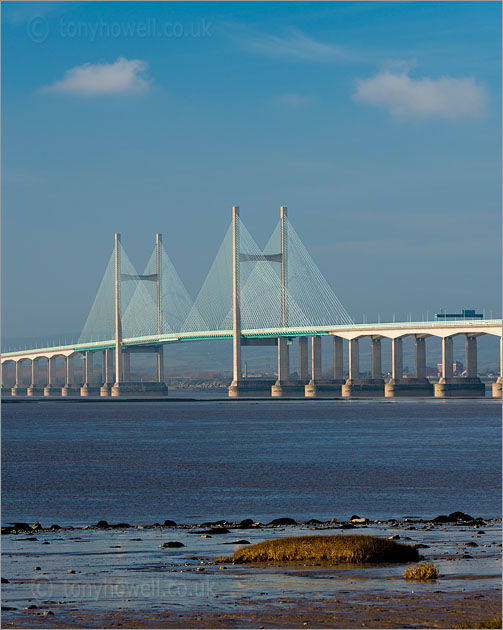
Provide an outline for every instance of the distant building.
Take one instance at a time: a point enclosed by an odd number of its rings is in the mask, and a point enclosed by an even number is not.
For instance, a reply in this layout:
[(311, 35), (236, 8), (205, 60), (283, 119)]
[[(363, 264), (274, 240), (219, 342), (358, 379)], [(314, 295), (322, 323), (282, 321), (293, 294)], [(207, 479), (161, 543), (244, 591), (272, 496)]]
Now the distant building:
[(446, 312), (442, 313), (438, 313), (434, 316), (436, 320), (448, 320), (471, 319), (483, 319), (484, 315), (480, 313), (476, 313), (475, 309), (464, 309), (459, 313), (448, 313)]
[[(454, 361), (453, 364), (453, 375), (456, 376), (461, 376), (464, 370), (464, 366), (462, 362), (460, 361)], [(442, 363), (438, 363), (440, 364), (437, 364), (437, 376), (440, 377), (442, 376)]]

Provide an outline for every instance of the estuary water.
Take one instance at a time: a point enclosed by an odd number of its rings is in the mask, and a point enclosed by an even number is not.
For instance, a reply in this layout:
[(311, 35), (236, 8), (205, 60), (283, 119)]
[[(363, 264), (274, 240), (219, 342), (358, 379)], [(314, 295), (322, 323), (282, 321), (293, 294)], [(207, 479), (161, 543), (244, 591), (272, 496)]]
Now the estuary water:
[(220, 400), (149, 402), (12, 401), (2, 404), (2, 524), (19, 521), (81, 526), (103, 520), (147, 525), (169, 519), (182, 523), (250, 518), (264, 522), (283, 515), (297, 519), (346, 520), (354, 514), (372, 519), (414, 517), (429, 518), (459, 510), (476, 517), (493, 518), (501, 517), (501, 403), (496, 400), (412, 400), (384, 401), (238, 401)]

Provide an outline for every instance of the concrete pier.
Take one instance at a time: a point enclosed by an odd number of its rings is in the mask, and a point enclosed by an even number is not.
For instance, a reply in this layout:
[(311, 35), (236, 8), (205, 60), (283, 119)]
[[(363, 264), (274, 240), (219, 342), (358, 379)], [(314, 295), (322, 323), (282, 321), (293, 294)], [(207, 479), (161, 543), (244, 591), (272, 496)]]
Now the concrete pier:
[(442, 340), (442, 376), (437, 384), (434, 385), (434, 393), (435, 397), (443, 398), (454, 397), (485, 397), (485, 386), (477, 376), (477, 341), (475, 336), (467, 335), (466, 344), (466, 353), (467, 377), (454, 377), (453, 372), (453, 337), (444, 337)]
[(114, 383), (114, 352), (112, 348), (104, 350), (104, 362), (105, 372), (102, 385), (100, 389), (100, 395), (105, 397), (111, 395), (111, 389)]
[(15, 397), (18, 396), (27, 396), (27, 386), (22, 383), (22, 366), (23, 360), (18, 360), (15, 364), (15, 384), (11, 390), (11, 395)]
[(156, 382), (129, 382), (115, 383), (111, 389), (111, 397), (164, 397), (168, 396), (168, 388), (165, 383)]
[(333, 369), (334, 379), (322, 379), (322, 367), (321, 336), (312, 337), (312, 379), (305, 387), (305, 398), (325, 397), (332, 398), (341, 396), (341, 391), (342, 385), (345, 381), (343, 378), (343, 357), (342, 338), (333, 336), (334, 364)]
[(273, 397), (303, 397), (304, 393), (304, 383), (290, 380), (289, 351), (288, 338), (284, 337), (278, 337), (278, 379), (271, 387), (270, 395)]
[(56, 356), (48, 358), (48, 362), (47, 371), (48, 373), (47, 386), (44, 387), (44, 396), (48, 397), (57, 396), (61, 396), (61, 386), (58, 387), (56, 384), (55, 369), (55, 364)]
[(240, 379), (238, 385), (234, 382), (229, 386), (228, 395), (233, 398), (266, 397), (270, 397), (272, 388), (276, 384), (276, 380), (266, 379), (245, 378)]
[(99, 396), (100, 394), (100, 389), (99, 385), (94, 382), (94, 351), (88, 351), (85, 353), (84, 366), (84, 383), (80, 390), (80, 394), (82, 397)]
[(403, 378), (403, 357), (402, 338), (396, 338), (392, 340), (392, 377), (385, 385), (385, 396), (388, 397), (428, 397), (433, 396), (434, 390), (433, 386), (428, 380), (426, 376), (426, 349), (424, 337), (416, 337), (415, 352), (415, 358), (416, 376), (412, 378)]
[(72, 355), (65, 357), (65, 383), (62, 388), (61, 393), (62, 397), (79, 396), (80, 392), (80, 387), (75, 384), (74, 371), (74, 358)]
[(381, 342), (380, 338), (372, 338), (371, 353), (371, 378), (360, 378), (359, 371), (359, 346), (358, 339), (351, 339), (349, 342), (349, 378), (342, 386), (342, 397), (380, 397), (384, 395), (384, 379), (382, 378), (381, 355)]
[(44, 395), (44, 390), (43, 386), (39, 384), (39, 364), (41, 359), (35, 359), (37, 358), (31, 360), (31, 383), (27, 389), (27, 396), (31, 397)]

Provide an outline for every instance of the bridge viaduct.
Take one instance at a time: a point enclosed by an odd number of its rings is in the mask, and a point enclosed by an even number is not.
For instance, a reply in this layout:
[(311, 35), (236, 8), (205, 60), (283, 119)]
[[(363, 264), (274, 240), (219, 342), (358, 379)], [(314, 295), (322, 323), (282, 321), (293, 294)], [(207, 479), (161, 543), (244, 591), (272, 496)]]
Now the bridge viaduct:
[[(123, 338), (120, 299), (121, 272), (119, 255), (120, 235), (115, 234), (115, 336), (109, 340), (2, 353), (2, 396), (166, 396), (163, 349), (165, 345), (191, 341), (233, 339), (233, 378), (229, 390), (229, 397), (269, 396), (276, 397), (364, 397), (375, 396), (398, 397), (405, 396), (476, 397), (485, 395), (485, 385), (480, 381), (477, 371), (477, 338), (487, 334), (500, 337), (500, 375), (492, 387), (493, 397), (501, 397), (503, 365), (502, 319), (479, 320), (358, 324), (340, 324), (317, 326), (300, 326), (289, 323), (288, 253), (287, 208), (282, 206), (280, 218), (281, 249), (279, 253), (255, 255), (241, 252), (239, 241), (239, 207), (233, 207), (232, 234), (232, 329), (163, 333), (161, 325), (160, 279), (161, 275), (160, 258), (161, 234), (156, 237), (156, 274), (133, 277), (140, 280), (157, 281), (157, 334)], [(241, 308), (240, 265), (248, 260), (281, 265), (281, 315), (278, 327), (241, 329)], [(241, 354), (242, 346), (276, 345), (278, 358), (277, 381), (243, 377)], [(157, 360), (157, 380), (153, 383), (131, 382), (130, 359), (132, 353), (155, 353)], [(430, 337), (439, 337), (442, 343), (442, 374), (437, 384), (430, 383), (426, 373), (426, 343)], [(453, 340), (457, 335), (465, 338), (466, 376), (456, 377), (453, 373)], [(415, 377), (406, 378), (403, 372), (402, 342), (407, 336), (415, 340)], [(321, 342), (323, 337), (331, 337), (333, 345), (333, 370), (331, 379), (322, 379)], [(358, 341), (365, 338), (371, 339), (371, 378), (361, 378)], [(392, 376), (386, 383), (382, 373), (381, 339), (391, 339)], [(298, 338), (299, 357), (298, 379), (292, 380), (290, 373), (290, 342)], [(77, 357), (83, 360), (83, 380), (77, 383), (74, 372), (74, 361)], [(64, 361), (64, 383), (56, 382), (56, 361)], [(343, 374), (343, 348), (346, 343), (349, 362), (348, 379)], [(9, 388), (7, 371), (13, 365), (15, 370), (15, 382)], [(308, 365), (308, 346), (311, 339), (311, 370)], [(94, 360), (98, 355), (100, 368), (96, 370)]]

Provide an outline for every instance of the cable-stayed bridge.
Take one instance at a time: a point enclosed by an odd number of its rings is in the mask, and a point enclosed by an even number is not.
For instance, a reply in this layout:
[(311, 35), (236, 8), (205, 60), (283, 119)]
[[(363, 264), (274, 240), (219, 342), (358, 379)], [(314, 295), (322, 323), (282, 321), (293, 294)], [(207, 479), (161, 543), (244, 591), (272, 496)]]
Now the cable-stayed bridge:
[[(166, 344), (209, 339), (233, 338), (233, 380), (228, 392), (230, 396), (269, 395), (278, 396), (433, 395), (433, 387), (426, 377), (426, 337), (442, 337), (443, 376), (435, 391), (436, 395), (481, 395), (485, 390), (477, 376), (476, 340), (482, 334), (500, 335), (500, 366), (501, 362), (501, 320), (473, 320), (411, 323), (355, 324), (322, 274), (288, 219), (286, 206), (281, 208), (279, 221), (266, 246), (261, 250), (241, 220), (238, 207), (234, 207), (231, 223), (197, 297), (191, 299), (158, 234), (153, 252), (144, 270), (140, 273), (134, 268), (117, 233), (114, 247), (78, 342), (74, 344), (4, 353), (2, 357), (2, 385), (6, 382), (4, 370), (15, 364), (16, 381), (12, 388), (1, 387), (4, 394), (23, 395), (165, 395), (163, 349)], [(278, 379), (274, 381), (245, 378), (242, 373), (241, 347), (247, 345), (276, 345), (278, 350)], [(130, 383), (130, 354), (151, 351), (157, 355), (157, 383)], [(402, 339), (409, 335), (416, 339), (416, 379), (403, 379)], [(466, 376), (462, 379), (453, 377), (453, 338), (456, 334), (466, 336)], [(321, 337), (333, 336), (334, 352), (333, 379), (321, 380)], [(368, 336), (372, 341), (372, 378), (360, 379), (358, 339)], [(393, 379), (385, 385), (381, 371), (381, 343), (382, 338), (392, 338)], [(299, 341), (298, 379), (291, 380), (289, 346), (296, 337)], [(73, 358), (80, 355), (84, 362), (84, 383), (75, 384)], [(55, 363), (59, 356), (65, 360), (65, 384), (55, 384)], [(344, 378), (342, 369), (343, 339), (348, 340), (349, 378)], [(47, 380), (41, 388), (38, 367), (47, 361)], [(29, 384), (22, 383), (25, 363), (31, 363), (31, 380)], [(101, 382), (93, 362), (95, 353), (101, 353)], [(308, 369), (308, 337), (311, 337), (311, 370)], [(496, 396), (501, 394), (501, 375), (493, 389)]]

